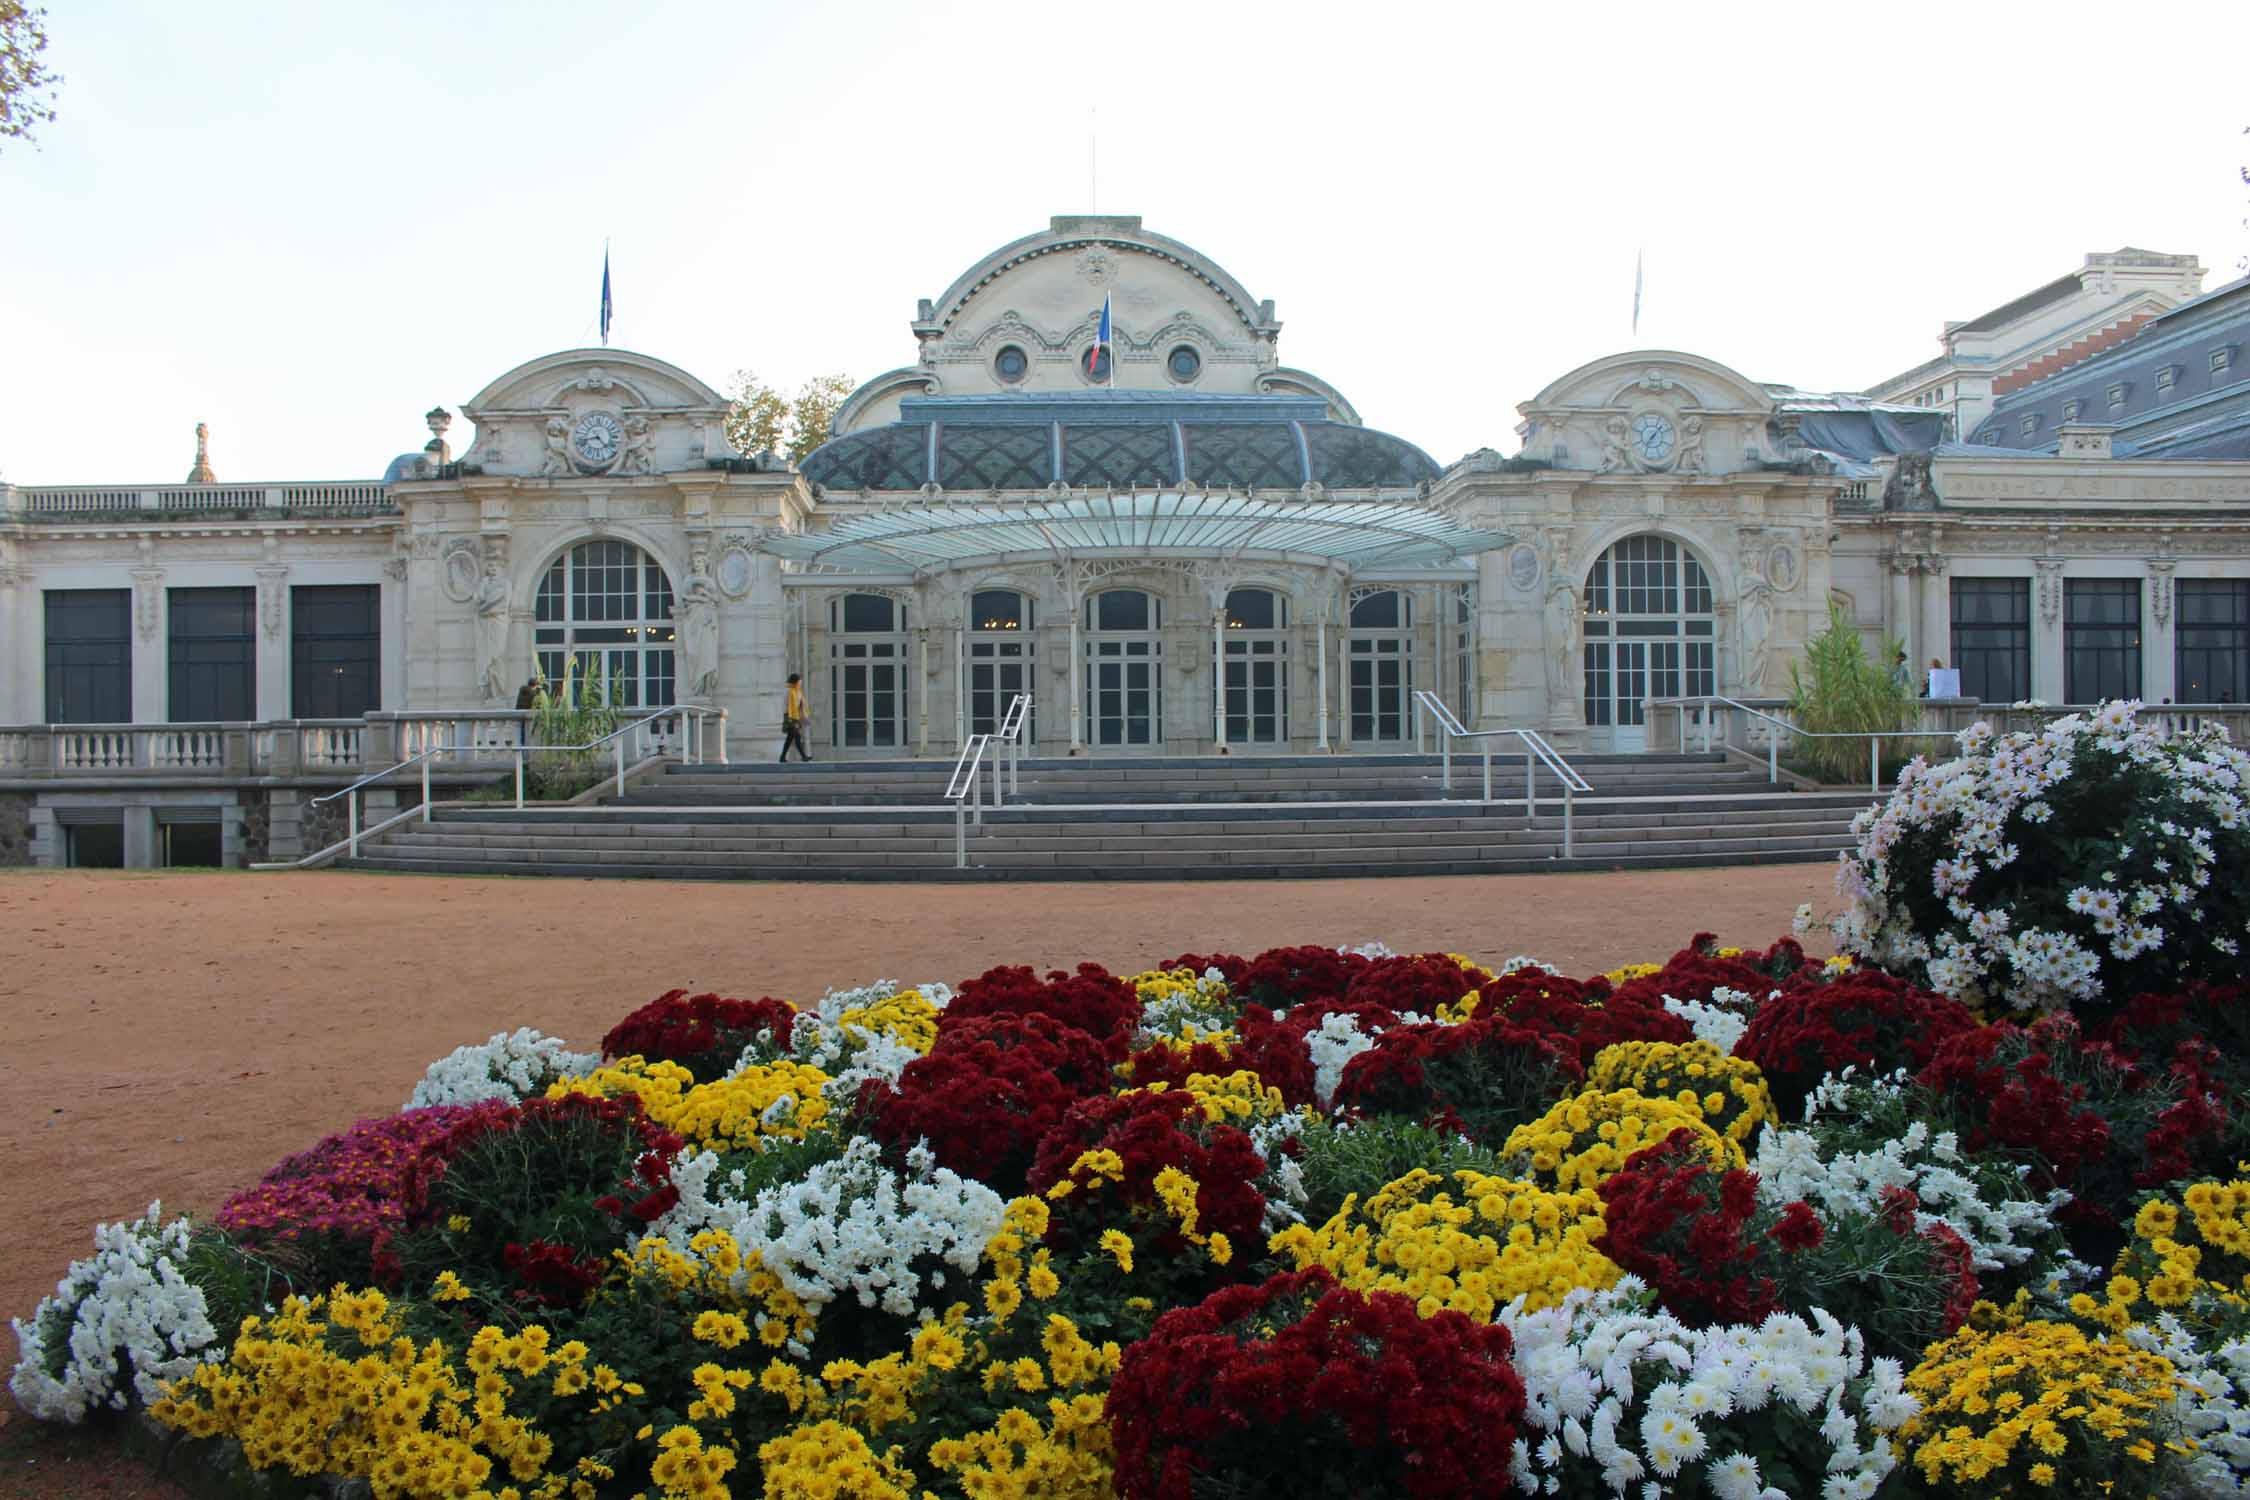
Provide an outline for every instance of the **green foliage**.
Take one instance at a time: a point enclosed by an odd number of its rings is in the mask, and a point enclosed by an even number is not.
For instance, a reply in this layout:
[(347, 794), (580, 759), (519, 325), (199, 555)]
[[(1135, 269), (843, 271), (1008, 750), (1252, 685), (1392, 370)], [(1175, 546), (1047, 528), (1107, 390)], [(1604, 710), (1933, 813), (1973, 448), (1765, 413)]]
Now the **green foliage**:
[[(1870, 661), (1859, 631), (1842, 608), (1831, 603), (1828, 628), (1808, 642), (1803, 660), (1791, 663), (1790, 710), (1798, 726), (1811, 734), (1857, 736), (1900, 731), (1911, 726), (1917, 710), (1910, 679), (1903, 678), (1889, 666), (1902, 651), (1895, 638), (1883, 638), (1879, 661)], [(1863, 738), (1799, 739), (1790, 748), (1819, 779), (1841, 781), (1863, 777), (1869, 764), (1868, 743)]]
[(1324, 1120), (1309, 1125), (1300, 1138), (1301, 1153), (1298, 1162), (1309, 1196), (1302, 1210), (1308, 1223), (1320, 1225), (1340, 1211), (1347, 1196), (1357, 1194), (1362, 1201), (1419, 1166), (1445, 1177), (1463, 1169), (1499, 1176), (1510, 1176), (1498, 1154), (1459, 1137), (1393, 1116), (1378, 1116), (1347, 1125)]
[[(547, 746), (586, 746), (612, 733), (626, 721), (626, 710), (614, 701), (599, 652), (582, 669), (577, 655), (566, 656), (562, 678), (552, 684), (541, 671), (532, 710), (530, 744)], [(600, 779), (604, 752), (599, 749), (531, 756), (526, 768), (527, 791), (547, 801), (573, 796)]]
[(792, 399), (745, 370), (737, 372), (724, 430), (731, 445), (744, 454), (774, 453), (795, 465), (827, 440), (835, 411), (855, 385), (849, 376), (838, 374), (818, 376), (804, 382)]
[(48, 42), (42, 9), (13, 0), (0, 0), (0, 139), (28, 139), (36, 128), (51, 123), (56, 117), (51, 103), (53, 86), (62, 80), (47, 69), (42, 57)]

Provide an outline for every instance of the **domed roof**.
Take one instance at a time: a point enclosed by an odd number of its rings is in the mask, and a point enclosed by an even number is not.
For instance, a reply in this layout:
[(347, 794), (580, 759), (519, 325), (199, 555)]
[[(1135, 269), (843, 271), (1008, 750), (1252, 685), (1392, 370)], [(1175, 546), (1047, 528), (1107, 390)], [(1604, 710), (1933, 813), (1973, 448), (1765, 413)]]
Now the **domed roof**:
[(915, 491), (932, 482), (946, 490), (1043, 490), (1057, 481), (1072, 487), (1163, 488), (1194, 485), (1217, 488), (1295, 489), (1312, 482), (1336, 490), (1416, 487), (1439, 476), (1439, 467), (1416, 446), (1390, 434), (1327, 420), (1325, 402), (1312, 398), (1115, 390), (909, 399), (901, 404), (901, 420), (835, 439), (806, 457), (800, 467), (807, 481), (838, 490)]

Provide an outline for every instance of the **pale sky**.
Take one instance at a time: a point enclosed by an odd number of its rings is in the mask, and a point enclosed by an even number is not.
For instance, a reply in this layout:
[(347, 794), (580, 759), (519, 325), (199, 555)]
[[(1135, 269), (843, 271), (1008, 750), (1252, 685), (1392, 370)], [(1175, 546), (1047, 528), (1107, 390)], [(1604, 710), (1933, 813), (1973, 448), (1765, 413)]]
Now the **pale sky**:
[[(222, 481), (365, 478), (427, 438), (420, 415), (547, 351), (594, 342), (602, 239), (612, 238), (617, 344), (676, 362), (722, 389), (742, 366), (784, 386), (828, 370), (862, 379), (913, 359), (912, 313), (984, 253), (1067, 212), (1138, 213), (1277, 303), (1283, 360), (1335, 383), (1366, 418), (1447, 462), (1480, 445), (1515, 451), (1515, 405), (1585, 360), (1635, 346), (1693, 350), (1760, 380), (1853, 390), (1936, 355), (1936, 333), (2122, 245), (2198, 254), (2219, 287), (2248, 252), (2250, 4), (2195, 0), (2144, 13), (2110, 4), (1708, 5), (949, 3), (265, 4), (48, 0), (60, 114), (37, 147), (0, 145), (0, 474), (14, 483), (179, 482), (205, 420)], [(1629, 333), (1635, 252), (1647, 257), (1640, 337)], [(1098, 204), (1088, 182), (1089, 105), (1099, 103)]]

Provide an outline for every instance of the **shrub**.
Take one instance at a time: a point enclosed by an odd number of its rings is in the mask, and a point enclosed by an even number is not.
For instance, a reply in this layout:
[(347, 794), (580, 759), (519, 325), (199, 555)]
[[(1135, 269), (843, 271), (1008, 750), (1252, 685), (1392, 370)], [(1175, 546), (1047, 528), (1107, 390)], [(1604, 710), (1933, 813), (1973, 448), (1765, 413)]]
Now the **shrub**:
[(893, 1088), (872, 1081), (864, 1088), (859, 1106), (876, 1138), (899, 1150), (926, 1139), (940, 1164), (1006, 1195), (1021, 1192), (1039, 1143), (1078, 1099), (1106, 1088), (1112, 1047), (1122, 1055), (1124, 1035), (1113, 1032), (1108, 1043), (1045, 1015), (996, 1015), (971, 1022), (955, 1022), (950, 1012), (931, 1053), (906, 1065)]
[(1853, 969), (1829, 983), (1793, 985), (1766, 999), (1756, 1010), (1733, 1052), (1756, 1065), (1765, 1078), (1782, 1119), (1799, 1119), (1808, 1096), (1824, 1077), (1856, 1068), (1860, 1076), (1886, 1076), (1902, 1067), (1917, 1070), (1927, 1065), (1940, 1043), (1976, 1027), (1976, 1017), (1961, 1004), (1873, 970)]
[(1406, 1297), (1341, 1289), (1322, 1271), (1278, 1275), (1261, 1286), (1230, 1288), (1161, 1317), (1148, 1338), (1126, 1350), (1109, 1399), (1118, 1493), (1125, 1500), (1189, 1500), (1212, 1494), (1357, 1498), (1377, 1493), (1421, 1500), (1464, 1500), (1488, 1494), (1508, 1460), (1525, 1404), (1506, 1330), (1445, 1311), (1424, 1319)]
[[(1869, 660), (1863, 637), (1845, 609), (1831, 601), (1827, 628), (1807, 642), (1803, 660), (1790, 662), (1790, 712), (1797, 726), (1809, 734), (1857, 736), (1905, 730), (1917, 714), (1911, 683), (1894, 678), (1890, 665), (1901, 651), (1897, 639), (1884, 637), (1877, 660)], [(1793, 739), (1789, 746), (1822, 780), (1841, 781), (1863, 774), (1868, 763), (1868, 743), (1858, 738)]]
[(1537, 1116), (1578, 1085), (1585, 1075), (1573, 1050), (1558, 1039), (1500, 1021), (1477, 1020), (1458, 1025), (1429, 1024), (1392, 1027), (1344, 1066), (1332, 1103), (1361, 1113), (1404, 1116), (1484, 1142), (1497, 1145), (1516, 1126)]
[(1465, 1169), (1493, 1176), (1503, 1175), (1503, 1162), (1495, 1150), (1406, 1119), (1380, 1116), (1353, 1121), (1313, 1120), (1296, 1138), (1295, 1163), (1305, 1191), (1304, 1215), (1313, 1225), (1322, 1223), (1338, 1213), (1348, 1198), (1367, 1199), (1416, 1168), (1425, 1168), (1444, 1181)]
[(2238, 979), (2240, 946), (2250, 914), (2250, 837), (2243, 800), (2250, 759), (2213, 730), (2165, 738), (2137, 721), (2138, 703), (2113, 702), (2094, 715), (2061, 717), (2040, 732), (1996, 736), (1981, 722), (1959, 736), (1959, 757), (1939, 765), (1911, 764), (1888, 801), (1855, 820), (1856, 843), (1838, 875), (1848, 906), (1834, 928), (1844, 948), (1946, 995), (2033, 1013), (2068, 1008), (2096, 1018), (2133, 994)]
[(635, 1055), (649, 1062), (670, 1061), (687, 1068), (699, 1084), (723, 1078), (763, 1031), (785, 1046), (790, 1038), (795, 1011), (786, 1001), (766, 997), (755, 1001), (723, 998), (712, 992), (692, 996), (676, 988), (631, 1013), (602, 1038), (602, 1055), (613, 1060)]
[(1103, 1040), (1134, 1031), (1140, 1019), (1141, 1002), (1132, 985), (1095, 963), (1081, 963), (1074, 972), (1052, 970), (1042, 982), (1029, 966), (1000, 966), (962, 984), (954, 995), (940, 1023), (940, 1035), (958, 1023), (988, 1016), (1033, 1014), (1048, 1017)]

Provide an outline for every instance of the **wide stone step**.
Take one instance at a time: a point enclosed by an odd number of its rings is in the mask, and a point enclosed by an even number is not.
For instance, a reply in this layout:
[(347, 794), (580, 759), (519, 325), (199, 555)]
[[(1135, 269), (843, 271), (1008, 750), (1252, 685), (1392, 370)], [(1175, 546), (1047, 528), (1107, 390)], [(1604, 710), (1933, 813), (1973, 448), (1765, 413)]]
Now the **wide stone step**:
[(972, 882), (1050, 880), (1081, 882), (1557, 873), (1649, 868), (1710, 868), (1758, 864), (1824, 862), (1834, 857), (1834, 850), (1766, 850), (1729, 843), (1684, 853), (1604, 852), (1601, 856), (1564, 859), (1533, 854), (1475, 859), (1421, 857), (1381, 861), (1358, 851), (1337, 858), (1293, 863), (1141, 863), (1107, 862), (1096, 865), (973, 865), (964, 871), (951, 865), (879, 860), (857, 865), (777, 870), (768, 865), (686, 864), (661, 861), (637, 863), (548, 859), (511, 868), (479, 860), (402, 855), (339, 861), (340, 867), (397, 873), (538, 875), (551, 877), (728, 880), (806, 879), (845, 882), (915, 881)]

